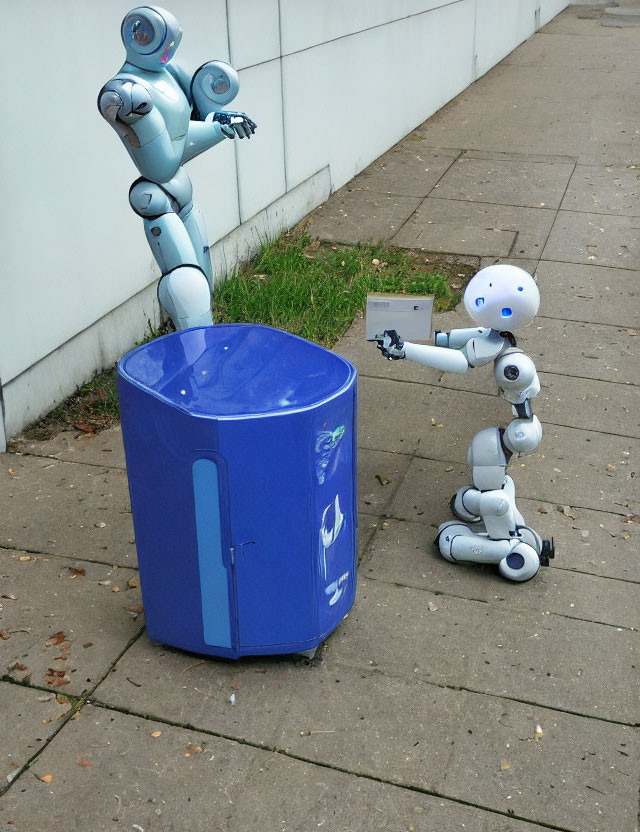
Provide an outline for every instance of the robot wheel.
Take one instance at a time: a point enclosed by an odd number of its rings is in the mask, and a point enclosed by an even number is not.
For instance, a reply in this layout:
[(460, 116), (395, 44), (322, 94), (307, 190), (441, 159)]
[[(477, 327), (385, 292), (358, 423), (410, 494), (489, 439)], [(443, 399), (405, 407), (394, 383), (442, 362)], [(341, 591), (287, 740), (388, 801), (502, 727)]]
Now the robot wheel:
[(517, 544), (507, 557), (502, 560), (498, 565), (499, 572), (505, 578), (512, 581), (521, 582), (527, 581), (534, 577), (539, 570), (541, 561), (537, 551), (533, 547), (526, 543), (522, 542)]

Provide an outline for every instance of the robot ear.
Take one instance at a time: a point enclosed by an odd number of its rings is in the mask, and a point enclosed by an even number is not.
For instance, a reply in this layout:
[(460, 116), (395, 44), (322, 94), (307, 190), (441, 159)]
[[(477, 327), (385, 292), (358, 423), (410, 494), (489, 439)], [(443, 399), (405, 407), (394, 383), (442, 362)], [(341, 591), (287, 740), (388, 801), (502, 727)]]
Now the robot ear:
[(239, 77), (237, 71), (229, 64), (223, 61), (215, 60), (206, 63), (195, 72), (191, 84), (191, 93), (197, 109), (202, 117), (230, 103), (237, 95), (239, 88)]

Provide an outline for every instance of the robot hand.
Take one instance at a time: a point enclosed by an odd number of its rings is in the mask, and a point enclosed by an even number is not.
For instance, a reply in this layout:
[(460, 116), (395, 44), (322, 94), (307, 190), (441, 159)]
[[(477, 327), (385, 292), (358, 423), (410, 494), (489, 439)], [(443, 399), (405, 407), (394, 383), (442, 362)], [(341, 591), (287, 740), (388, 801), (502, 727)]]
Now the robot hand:
[(398, 360), (405, 359), (404, 342), (395, 330), (385, 330), (383, 340), (377, 340), (377, 348), (382, 352), (383, 356), (389, 360)]
[(220, 123), (222, 131), (228, 138), (233, 139), (237, 137), (241, 139), (246, 137), (248, 140), (255, 132), (258, 125), (244, 113), (232, 111), (222, 111), (220, 112), (214, 112), (210, 117), (210, 121), (216, 121)]

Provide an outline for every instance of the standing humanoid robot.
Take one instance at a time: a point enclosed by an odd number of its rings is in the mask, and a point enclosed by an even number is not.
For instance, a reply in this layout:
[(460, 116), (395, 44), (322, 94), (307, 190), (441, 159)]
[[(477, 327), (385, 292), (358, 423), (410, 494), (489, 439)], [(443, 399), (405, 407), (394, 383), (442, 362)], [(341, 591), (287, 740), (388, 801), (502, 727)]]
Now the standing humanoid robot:
[(171, 60), (182, 38), (182, 30), (173, 14), (157, 6), (141, 6), (128, 13), (122, 24), (121, 33), (126, 51), (126, 61), (120, 71), (100, 91), (98, 102), (100, 112), (117, 132), (142, 176), (131, 187), (129, 197), (133, 210), (143, 218), (146, 236), (162, 274), (158, 289), (159, 300), (172, 319), (177, 329), (212, 323), (211, 310), (212, 270), (204, 224), (200, 213), (192, 204), (192, 184), (182, 165), (225, 138), (250, 138), (257, 126), (243, 113), (217, 110), (234, 99), (239, 87), (236, 71), (223, 61), (213, 61), (203, 65), (192, 77)]
[[(441, 554), (449, 561), (466, 561), (498, 564), (500, 573), (513, 581), (528, 580), (554, 556), (553, 540), (543, 541), (535, 531), (527, 526), (516, 506), (513, 480), (504, 472), (512, 454), (533, 451), (540, 443), (542, 430), (539, 420), (532, 412), (530, 400), (538, 394), (540, 387), (534, 363), (530, 357), (517, 348), (512, 332), (531, 323), (539, 307), (539, 293), (533, 278), (520, 268), (508, 265), (494, 265), (481, 270), (470, 280), (464, 295), (464, 303), (468, 313), (479, 326), (435, 333), (435, 346), (403, 342), (397, 332), (389, 330), (377, 346), (389, 360), (406, 358), (440, 370), (464, 373), (470, 367), (481, 366), (493, 361), (499, 395), (510, 403), (515, 417), (505, 429), (496, 427), (484, 429), (474, 436), (467, 457), (474, 485), (461, 488), (451, 499), (452, 512), (465, 523), (451, 521), (441, 524), (436, 538)], [(483, 521), (486, 532), (474, 532), (465, 524)]]

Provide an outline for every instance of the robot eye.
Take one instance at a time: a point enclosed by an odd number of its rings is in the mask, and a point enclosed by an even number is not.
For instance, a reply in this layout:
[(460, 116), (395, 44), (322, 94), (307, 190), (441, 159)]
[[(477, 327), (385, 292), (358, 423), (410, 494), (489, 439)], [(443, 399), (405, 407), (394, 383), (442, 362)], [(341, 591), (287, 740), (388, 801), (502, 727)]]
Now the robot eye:
[(484, 301), (485, 302), (483, 297), (478, 297), (477, 299), (476, 297), (475, 303), (476, 307), (481, 307), (484, 305)]
[(502, 316), (506, 318), (511, 316), (512, 312), (511, 308), (505, 306), (502, 310)]

